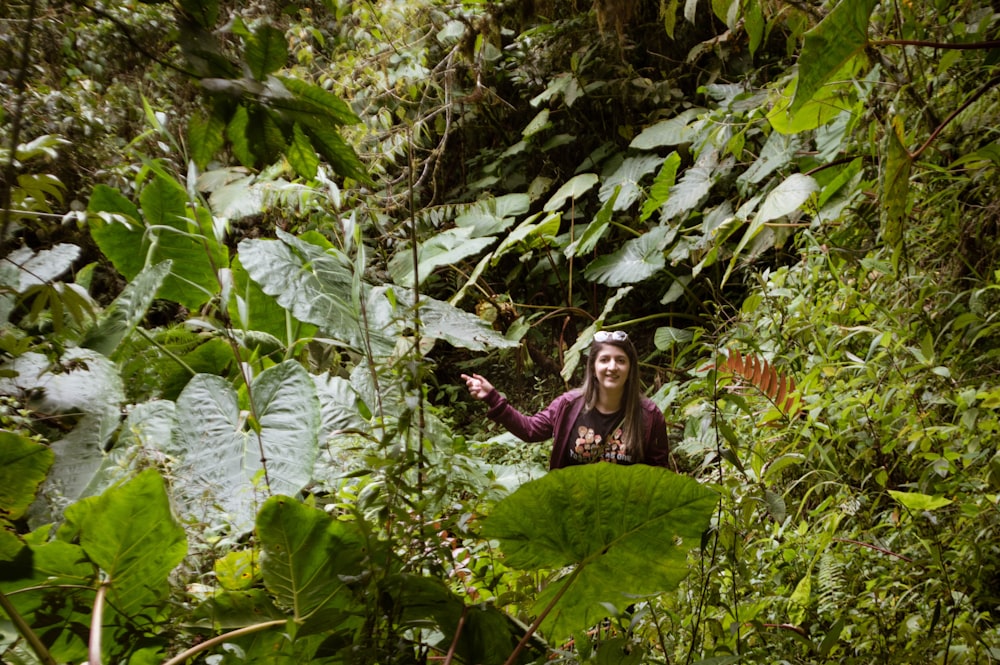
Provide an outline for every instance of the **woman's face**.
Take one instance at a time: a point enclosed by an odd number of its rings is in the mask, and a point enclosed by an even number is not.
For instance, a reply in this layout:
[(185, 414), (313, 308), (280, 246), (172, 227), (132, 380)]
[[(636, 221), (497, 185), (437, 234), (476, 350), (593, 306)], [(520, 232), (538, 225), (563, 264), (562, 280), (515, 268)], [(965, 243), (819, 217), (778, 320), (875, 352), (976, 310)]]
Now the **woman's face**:
[(599, 387), (604, 391), (615, 392), (623, 391), (629, 375), (630, 367), (630, 360), (625, 350), (613, 344), (602, 344), (595, 350), (594, 365), (594, 374)]

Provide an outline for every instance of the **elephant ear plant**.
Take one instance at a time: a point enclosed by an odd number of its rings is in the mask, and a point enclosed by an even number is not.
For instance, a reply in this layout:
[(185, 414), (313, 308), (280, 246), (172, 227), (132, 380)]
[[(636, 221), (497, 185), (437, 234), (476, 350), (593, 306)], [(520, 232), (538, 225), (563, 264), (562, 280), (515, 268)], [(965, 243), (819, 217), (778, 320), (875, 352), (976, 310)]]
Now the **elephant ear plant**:
[(675, 589), (687, 573), (687, 554), (700, 543), (719, 500), (718, 493), (692, 479), (657, 467), (598, 464), (557, 470), (524, 485), (498, 504), (483, 524), (483, 535), (498, 540), (508, 566), (515, 569), (562, 571), (538, 596), (530, 612), (537, 618), (525, 637), (526, 641), (537, 628), (550, 638), (563, 639), (608, 615), (609, 605), (622, 610), (631, 603)]

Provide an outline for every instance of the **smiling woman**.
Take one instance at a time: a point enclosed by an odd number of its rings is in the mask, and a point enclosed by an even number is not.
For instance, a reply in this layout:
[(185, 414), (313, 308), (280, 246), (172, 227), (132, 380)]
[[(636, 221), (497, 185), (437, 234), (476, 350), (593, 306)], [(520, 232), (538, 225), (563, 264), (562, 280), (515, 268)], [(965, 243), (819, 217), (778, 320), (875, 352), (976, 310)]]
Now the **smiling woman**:
[(637, 374), (638, 360), (635, 348), (624, 331), (601, 331), (595, 334), (589, 350), (583, 386), (561, 395), (540, 412), (530, 416), (521, 413), (482, 375), (462, 375), (472, 396), (487, 403), (489, 409), (487, 416), (525, 442), (536, 442), (553, 439), (549, 468), (553, 469), (600, 461), (626, 465), (639, 463), (667, 467), (670, 459), (665, 421), (659, 408), (641, 393)]

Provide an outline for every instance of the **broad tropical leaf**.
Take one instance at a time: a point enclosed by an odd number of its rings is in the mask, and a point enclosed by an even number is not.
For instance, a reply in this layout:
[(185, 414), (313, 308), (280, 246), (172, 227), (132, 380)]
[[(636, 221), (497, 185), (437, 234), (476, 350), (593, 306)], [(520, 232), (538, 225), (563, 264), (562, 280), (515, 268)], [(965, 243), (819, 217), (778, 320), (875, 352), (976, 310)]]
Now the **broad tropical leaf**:
[(187, 193), (179, 183), (158, 174), (140, 192), (141, 218), (136, 207), (110, 188), (96, 187), (88, 208), (91, 235), (119, 272), (129, 280), (135, 278), (147, 264), (154, 265), (166, 260), (171, 260), (172, 273), (165, 281), (158, 295), (193, 309), (207, 302), (218, 290), (217, 270), (227, 264), (227, 250), (216, 240), (211, 213), (200, 205), (192, 209), (187, 204)]
[(0, 515), (14, 521), (23, 517), (28, 507), (34, 500), (36, 491), (46, 476), (54, 460), (54, 455), (48, 447), (9, 431), (0, 431)]
[(106, 356), (110, 356), (125, 337), (130, 334), (145, 316), (157, 293), (171, 271), (171, 262), (167, 260), (145, 269), (126, 285), (122, 292), (102, 314), (95, 325), (89, 330), (80, 345), (93, 349)]
[[(87, 495), (105, 456), (105, 451), (120, 422), (122, 405), (125, 400), (122, 382), (115, 366), (104, 356), (89, 349), (69, 347), (56, 362), (38, 353), (30, 352), (16, 358), (4, 367), (16, 374), (16, 379), (0, 378), (0, 392), (10, 394), (25, 390), (36, 396), (30, 402), (31, 408), (41, 413), (68, 414), (70, 428), (64, 437), (52, 442), (50, 447), (55, 455), (55, 461), (43, 487), (46, 495), (53, 493), (71, 501)], [(49, 521), (56, 515), (47, 501), (37, 501), (29, 511), (29, 517), (34, 524)]]
[(614, 206), (615, 210), (626, 210), (639, 198), (642, 191), (639, 184), (643, 178), (652, 172), (662, 164), (662, 159), (654, 154), (626, 158), (614, 173), (603, 182), (600, 191), (600, 199), (602, 203), (607, 201), (618, 189), (618, 196)]
[(483, 523), (483, 535), (499, 540), (507, 566), (524, 570), (559, 570), (571, 566), (573, 571), (548, 587), (534, 607), (537, 613), (565, 585), (570, 585), (542, 626), (557, 640), (590, 625), (607, 614), (606, 602), (622, 609), (639, 597), (670, 591), (688, 574), (687, 553), (698, 545), (718, 501), (718, 494), (693, 480), (658, 467), (594, 464), (557, 470), (524, 485), (496, 506)]
[(665, 266), (664, 250), (676, 235), (675, 230), (660, 226), (636, 238), (629, 240), (617, 251), (600, 257), (587, 266), (585, 273), (587, 279), (610, 286), (618, 286), (640, 282), (654, 275)]
[(691, 141), (698, 128), (691, 122), (704, 113), (706, 109), (696, 108), (691, 108), (683, 111), (678, 115), (667, 120), (661, 121), (644, 129), (640, 134), (633, 139), (629, 146), (634, 149), (649, 150), (665, 146), (675, 146)]
[(568, 200), (575, 200), (590, 190), (593, 186), (599, 182), (599, 177), (593, 173), (583, 173), (575, 176), (561, 186), (551, 198), (546, 203), (542, 209), (546, 212), (550, 212), (562, 209)]
[[(418, 270), (420, 284), (438, 268), (457, 263), (468, 257), (476, 255), (495, 242), (494, 237), (471, 237), (474, 229), (470, 227), (456, 227), (436, 234), (418, 246)], [(398, 252), (389, 262), (389, 270), (394, 282), (403, 286), (412, 286), (414, 281), (413, 276), (413, 260), (412, 251), (407, 247)]]
[(155, 469), (147, 469), (125, 484), (110, 489), (95, 499), (74, 506), (67, 511), (67, 519), (79, 529), (80, 545), (89, 558), (106, 574), (110, 585), (109, 600), (113, 608), (126, 616), (134, 616), (144, 607), (157, 602), (169, 593), (168, 576), (187, 554), (186, 531), (174, 520), (163, 479)]
[[(190, 381), (177, 400), (178, 420), (172, 443), (163, 447), (178, 460), (176, 487), (189, 514), (200, 514), (209, 505), (218, 505), (229, 517), (237, 530), (249, 529), (261, 498), (276, 493), (295, 494), (309, 482), (318, 450), (317, 439), (320, 421), (320, 411), (313, 381), (298, 362), (287, 361), (263, 371), (251, 384), (251, 396), (256, 406), (252, 413), (241, 412), (237, 395), (228, 382), (217, 376), (199, 374)], [(254, 424), (246, 421), (255, 416)]]
[(294, 619), (302, 621), (315, 612), (349, 608), (354, 601), (348, 581), (362, 576), (367, 555), (366, 542), (353, 522), (336, 520), (321, 510), (306, 506), (287, 496), (274, 496), (266, 501), (257, 516), (256, 531), (262, 551), (261, 567), (265, 586), (277, 599), (278, 603), (292, 610)]
[(254, 78), (262, 82), (267, 76), (285, 65), (288, 58), (288, 45), (284, 33), (269, 24), (264, 23), (259, 26), (247, 41), (245, 56), (246, 61)]
[(868, 43), (868, 28), (870, 16), (876, 4), (875, 0), (843, 0), (816, 26), (806, 33), (802, 51), (798, 60), (799, 76), (795, 96), (790, 108), (791, 113), (795, 113), (849, 60), (862, 52)]

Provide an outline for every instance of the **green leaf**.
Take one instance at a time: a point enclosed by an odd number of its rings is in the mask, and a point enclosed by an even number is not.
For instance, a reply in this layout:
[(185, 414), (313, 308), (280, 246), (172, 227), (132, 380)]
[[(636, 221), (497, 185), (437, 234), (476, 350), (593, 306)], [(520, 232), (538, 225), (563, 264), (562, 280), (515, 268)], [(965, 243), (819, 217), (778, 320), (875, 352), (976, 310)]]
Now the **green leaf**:
[(134, 206), (102, 189), (102, 196), (91, 198), (89, 212), (98, 218), (91, 227), (91, 233), (101, 249), (123, 276), (130, 280), (136, 277), (147, 264), (154, 265), (166, 260), (171, 260), (173, 272), (164, 282), (159, 292), (160, 297), (179, 303), (190, 309), (196, 309), (209, 300), (218, 291), (217, 268), (226, 266), (228, 250), (217, 241), (210, 211), (200, 206), (193, 210), (187, 207), (187, 193), (179, 183), (157, 174), (141, 193), (142, 217), (123, 215), (124, 211), (137, 211)]
[(477, 202), (467, 211), (457, 216), (454, 221), (457, 227), (472, 228), (471, 237), (493, 236), (506, 230), (512, 225), (517, 216), (525, 214), (530, 208), (531, 200), (527, 194), (516, 193), (503, 195), (495, 198), (491, 197)]
[(676, 175), (681, 162), (680, 155), (674, 150), (665, 160), (650, 189), (648, 198), (643, 203), (640, 220), (644, 222), (669, 199), (671, 188), (676, 184)]
[(166, 597), (169, 591), (168, 576), (187, 554), (187, 542), (184, 529), (174, 520), (163, 479), (155, 469), (145, 469), (129, 482), (107, 491), (87, 506), (82, 516), (74, 515), (80, 529), (80, 545), (87, 555), (107, 576), (110, 589), (108, 598), (114, 609), (129, 617), (135, 616), (144, 608)]
[(602, 203), (610, 199), (617, 188), (618, 196), (614, 208), (619, 211), (628, 209), (639, 197), (642, 191), (639, 184), (644, 177), (660, 166), (663, 160), (659, 157), (654, 155), (645, 155), (626, 158), (614, 173), (603, 182), (600, 190), (599, 197)]
[(554, 611), (542, 625), (557, 640), (590, 625), (608, 613), (602, 602), (623, 608), (640, 597), (671, 591), (688, 574), (687, 552), (698, 546), (718, 501), (718, 494), (690, 478), (657, 467), (596, 464), (556, 470), (537, 480), (529, 481), (497, 505), (483, 523), (483, 536), (499, 540), (505, 564), (520, 570), (558, 570), (572, 565), (573, 571), (546, 588), (535, 607), (536, 613), (549, 597), (569, 584)]
[(321, 116), (316, 117), (313, 121), (322, 126), (327, 119), (339, 125), (349, 125), (358, 124), (362, 121), (353, 111), (348, 104), (331, 92), (298, 78), (288, 77), (279, 77), (279, 81), (298, 99), (307, 101), (312, 105), (323, 112)]
[(0, 430), (0, 515), (11, 520), (21, 519), (28, 507), (34, 500), (36, 491), (45, 478), (54, 461), (54, 453), (46, 446), (11, 432)]
[(633, 139), (629, 146), (631, 149), (650, 150), (665, 146), (674, 146), (691, 142), (696, 134), (698, 123), (691, 123), (706, 111), (705, 109), (697, 108), (691, 108), (683, 111), (673, 118), (659, 122), (646, 128), (637, 136)]
[(897, 501), (911, 511), (932, 511), (951, 504), (954, 500), (938, 495), (930, 495), (914, 492), (904, 492), (892, 490), (888, 490), (889, 494)]
[(316, 177), (320, 159), (312, 144), (299, 125), (295, 124), (293, 128), (293, 139), (287, 150), (286, 155), (289, 163), (298, 175), (310, 180)]
[(256, 531), (262, 551), (261, 567), (265, 586), (276, 598), (278, 603), (292, 610), (294, 619), (301, 621), (317, 611), (349, 607), (354, 599), (347, 580), (355, 579), (365, 572), (363, 565), (367, 557), (366, 543), (353, 522), (336, 520), (321, 510), (305, 506), (288, 496), (274, 496), (266, 501), (257, 516)]
[(599, 177), (593, 173), (583, 173), (575, 176), (561, 186), (551, 198), (546, 203), (542, 209), (546, 212), (550, 212), (561, 210), (565, 205), (568, 200), (575, 200), (587, 192), (595, 185), (599, 182)]
[[(247, 530), (251, 526), (260, 495), (297, 493), (309, 482), (318, 450), (319, 406), (314, 383), (300, 363), (290, 360), (266, 369), (252, 382), (250, 394), (255, 406), (252, 414), (241, 413), (237, 395), (228, 382), (217, 376), (200, 374), (191, 379), (177, 400), (178, 420), (172, 443), (161, 443), (161, 448), (177, 458), (177, 488), (189, 514), (201, 515), (206, 509), (205, 496), (209, 496), (230, 518), (236, 530)], [(262, 456), (266, 461), (268, 486), (264, 482)], [(249, 415), (256, 416), (256, 428), (246, 422)]]
[(356, 180), (361, 183), (368, 183), (370, 179), (362, 163), (354, 151), (343, 139), (335, 129), (327, 127), (307, 126), (305, 130), (317, 151), (327, 159), (333, 168), (339, 175)]
[[(439, 267), (455, 264), (470, 256), (476, 255), (495, 242), (495, 238), (491, 237), (472, 238), (473, 227), (456, 227), (433, 235), (426, 241), (419, 244), (417, 269), (421, 283)], [(390, 260), (388, 268), (394, 282), (404, 286), (413, 286), (413, 258), (411, 249), (406, 245)]]
[(664, 250), (677, 234), (674, 230), (663, 227), (656, 227), (643, 235), (628, 241), (617, 251), (599, 257), (588, 265), (584, 272), (586, 279), (610, 286), (618, 286), (640, 282), (652, 276), (665, 267)]
[(869, 18), (876, 4), (876, 0), (843, 0), (816, 26), (805, 34), (804, 44), (798, 61), (799, 73), (795, 96), (790, 108), (792, 115), (800, 110), (820, 89), (839, 70), (852, 58), (863, 52), (868, 43), (868, 32)]
[(80, 346), (93, 349), (106, 356), (110, 357), (121, 341), (130, 334), (145, 316), (157, 293), (170, 272), (171, 263), (169, 259), (144, 270), (128, 283), (119, 295), (104, 312), (96, 323), (86, 334)]
[(594, 250), (610, 224), (615, 210), (619, 190), (616, 189), (584, 230), (580, 237), (569, 244), (564, 251), (567, 258), (585, 255)]
[(654, 336), (654, 343), (657, 349), (664, 351), (671, 349), (674, 345), (687, 343), (693, 339), (693, 332), (689, 330), (677, 328), (669, 326), (663, 326), (656, 329)]
[(892, 118), (890, 129), (887, 133), (886, 163), (882, 177), (881, 207), (882, 213), (882, 235), (887, 245), (895, 250), (902, 244), (910, 183), (910, 175), (913, 160), (906, 148), (902, 120), (898, 115)]
[(285, 65), (288, 59), (288, 44), (283, 32), (268, 24), (261, 24), (247, 41), (245, 56), (246, 61), (254, 78), (259, 81), (264, 81), (267, 75), (272, 73)]
[(755, 218), (755, 224), (763, 224), (791, 214), (799, 209), (819, 187), (815, 180), (811, 176), (795, 173), (785, 179), (767, 195)]
[[(59, 503), (76, 500), (88, 493), (105, 456), (105, 451), (121, 420), (121, 409), (125, 399), (123, 385), (115, 365), (105, 357), (89, 349), (69, 346), (55, 362), (40, 353), (28, 352), (16, 358), (4, 367), (16, 373), (16, 380), (0, 379), (0, 393), (9, 394), (25, 391), (35, 395), (32, 406), (37, 412), (51, 414), (69, 414), (66, 434), (49, 445), (54, 455), (54, 463), (43, 485), (43, 497), (59, 497)], [(28, 512), (33, 522), (48, 521), (55, 517), (55, 508), (46, 501), (36, 502)]]
[(711, 150), (707, 150), (699, 156), (694, 165), (685, 170), (681, 180), (669, 189), (669, 195), (660, 210), (661, 224), (667, 224), (678, 221), (689, 212), (695, 209), (706, 200), (711, 189), (723, 170), (729, 166), (720, 165), (718, 152)]
[(208, 115), (200, 113), (196, 114), (191, 117), (188, 124), (188, 141), (191, 157), (199, 168), (204, 168), (223, 147), (225, 142), (225, 134), (226, 124), (224, 118), (214, 112)]
[(250, 122), (249, 112), (245, 106), (239, 105), (226, 126), (225, 135), (229, 141), (234, 155), (243, 166), (253, 167), (257, 161), (247, 132)]

